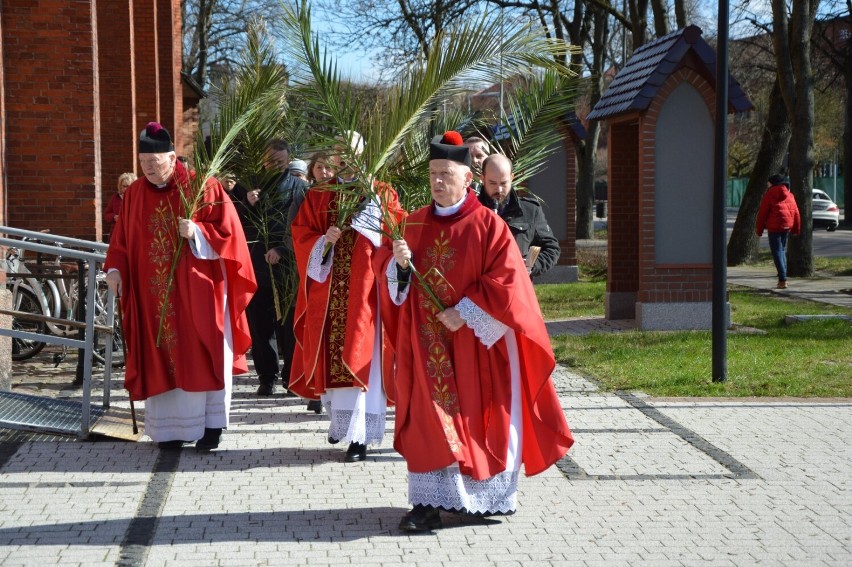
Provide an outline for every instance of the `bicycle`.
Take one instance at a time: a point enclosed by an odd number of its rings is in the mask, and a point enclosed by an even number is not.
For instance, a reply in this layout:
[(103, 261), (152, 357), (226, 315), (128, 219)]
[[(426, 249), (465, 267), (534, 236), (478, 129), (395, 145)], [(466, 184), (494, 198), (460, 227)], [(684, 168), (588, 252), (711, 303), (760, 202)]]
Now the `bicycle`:
[[(11, 288), (13, 309), (36, 316), (32, 318), (15, 317), (12, 322), (13, 328), (43, 334), (53, 334), (59, 336), (70, 336), (79, 332), (78, 326), (58, 324), (55, 319), (73, 320), (80, 301), (77, 278), (78, 266), (71, 268), (61, 262), (61, 256), (48, 263), (42, 262), (41, 254), (37, 255), (36, 265), (38, 269), (35, 274), (24, 261), (22, 249), (10, 248), (6, 256), (7, 285)], [(107, 325), (107, 309), (108, 289), (103, 271), (99, 271), (96, 276), (97, 288), (95, 295), (95, 325)], [(12, 358), (16, 361), (29, 359), (41, 352), (46, 343), (42, 341), (14, 338), (12, 346)], [(124, 365), (123, 336), (119, 321), (115, 317), (113, 325), (113, 344), (111, 365), (118, 368)], [(93, 359), (101, 364), (105, 363), (105, 352), (108, 334), (96, 331)], [(58, 364), (66, 356), (67, 348), (63, 346), (62, 353), (54, 355), (54, 362)], [(71, 280), (67, 285), (65, 279)]]

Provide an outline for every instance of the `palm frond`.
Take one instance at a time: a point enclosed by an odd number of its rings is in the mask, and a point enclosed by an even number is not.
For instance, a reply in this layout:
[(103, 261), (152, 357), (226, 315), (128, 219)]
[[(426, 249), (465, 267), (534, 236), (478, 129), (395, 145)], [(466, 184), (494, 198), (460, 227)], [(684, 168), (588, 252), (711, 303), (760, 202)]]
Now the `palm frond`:
[(304, 0), (298, 8), (288, 8), (283, 39), (293, 65), (294, 79), (311, 86), (313, 104), (325, 119), (328, 126), (322, 130), (339, 133), (348, 130), (358, 130), (365, 136), (366, 146), (362, 156), (346, 155), (347, 162), (358, 167), (360, 180), (385, 179), (404, 151), (410, 151), (409, 138), (426, 125), (430, 124), (440, 108), (454, 97), (469, 90), (471, 82), (492, 82), (510, 74), (529, 73), (532, 67), (543, 67), (567, 74), (567, 69), (555, 62), (555, 56), (569, 51), (568, 44), (548, 39), (532, 25), (516, 25), (503, 30), (499, 20), (488, 14), (459, 26), (436, 38), (430, 57), (422, 64), (414, 64), (400, 76), (398, 84), (390, 89), (384, 101), (372, 112), (364, 113), (352, 91), (342, 79), (337, 65), (312, 34), (310, 23), (310, 5)]
[(564, 138), (569, 111), (573, 108), (577, 90), (576, 78), (546, 70), (541, 76), (533, 77), (525, 87), (506, 95), (508, 109), (506, 122), (512, 123), (504, 130), (509, 132), (509, 140), (501, 146), (506, 155), (513, 161), (514, 183), (519, 185), (541, 171), (546, 165), (548, 157), (558, 150), (559, 146)]
[[(193, 157), (196, 175), (190, 178), (190, 187), (181, 189), (182, 209), (179, 214), (184, 218), (192, 218), (202, 206), (208, 181), (229, 168), (239, 172), (241, 164), (249, 163), (244, 159), (237, 159), (242, 149), (244, 153), (252, 140), (247, 141), (247, 133), (252, 132), (261, 137), (266, 119), (280, 111), (283, 100), (283, 83), (280, 79), (280, 71), (271, 64), (271, 48), (263, 36), (259, 26), (255, 26), (250, 30), (248, 43), (235, 89), (223, 89), (219, 104), (219, 109), (211, 124), (209, 139), (199, 130), (196, 136)], [(168, 300), (173, 285), (175, 271), (185, 245), (185, 239), (177, 238), (165, 292), (166, 296), (161, 308), (157, 339), (159, 345), (165, 322)], [(255, 169), (252, 162), (248, 169)], [(175, 225), (178, 220), (175, 212)]]

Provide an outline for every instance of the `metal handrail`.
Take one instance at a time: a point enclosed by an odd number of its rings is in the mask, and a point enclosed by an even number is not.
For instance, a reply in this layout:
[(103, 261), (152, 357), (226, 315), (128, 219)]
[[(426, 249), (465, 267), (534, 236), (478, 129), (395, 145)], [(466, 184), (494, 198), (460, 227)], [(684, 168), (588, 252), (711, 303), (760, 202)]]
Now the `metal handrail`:
[[(35, 340), (51, 344), (58, 344), (84, 349), (83, 393), (81, 423), (79, 437), (84, 439), (88, 437), (91, 414), (91, 378), (95, 331), (95, 295), (97, 291), (97, 265), (103, 263), (108, 245), (101, 243), (14, 228), (0, 225), (0, 234), (29, 238), (89, 249), (81, 250), (59, 246), (53, 246), (32, 241), (0, 237), (0, 245), (87, 261), (86, 316), (84, 341), (76, 340), (51, 334), (43, 334), (0, 328), (0, 336), (5, 336)], [(114, 295), (110, 289), (107, 296), (107, 323), (108, 327), (104, 366), (104, 390), (102, 407), (109, 408), (111, 380), (111, 356), (113, 337), (112, 331), (114, 322)]]

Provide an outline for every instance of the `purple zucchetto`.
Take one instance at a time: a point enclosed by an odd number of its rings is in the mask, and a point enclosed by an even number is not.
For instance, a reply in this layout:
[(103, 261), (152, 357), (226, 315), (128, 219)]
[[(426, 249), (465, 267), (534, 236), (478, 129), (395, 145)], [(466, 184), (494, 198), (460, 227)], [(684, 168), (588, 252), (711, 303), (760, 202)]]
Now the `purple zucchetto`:
[(140, 154), (147, 153), (166, 153), (174, 150), (174, 144), (173, 144), (168, 130), (157, 122), (149, 122), (146, 127), (140, 134), (138, 151)]

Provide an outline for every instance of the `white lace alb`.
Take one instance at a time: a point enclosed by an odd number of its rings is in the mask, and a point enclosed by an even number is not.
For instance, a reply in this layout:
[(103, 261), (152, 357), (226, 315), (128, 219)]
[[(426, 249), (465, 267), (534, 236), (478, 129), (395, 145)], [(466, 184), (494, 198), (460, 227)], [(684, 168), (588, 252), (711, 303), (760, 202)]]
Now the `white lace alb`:
[(332, 403), (326, 401), (324, 405), (330, 417), (328, 436), (346, 443), (355, 442), (371, 446), (377, 446), (381, 445), (386, 429), (386, 413), (377, 414), (366, 412), (362, 409), (357, 410), (360, 415), (356, 415), (356, 411), (348, 409), (335, 409)]
[(321, 283), (326, 281), (332, 270), (334, 250), (333, 245), (329, 252), (329, 257), (327, 262), (323, 265), (323, 252), (326, 240), (325, 236), (321, 236), (312, 249), (309, 259), (307, 269), (307, 274), (309, 278)]
[(409, 473), (409, 500), (412, 505), (429, 505), (449, 510), (464, 511), (469, 513), (490, 514), (500, 513), (505, 514), (514, 512), (517, 506), (517, 486), (519, 471), (504, 472), (487, 479), (479, 481), (461, 474), (457, 467), (454, 466), (425, 473)]
[(408, 284), (403, 291), (399, 292), (399, 285), (397, 268), (397, 264), (395, 260), (391, 259), (386, 269), (385, 273), (388, 283), (389, 296), (395, 305), (399, 306), (403, 304), (407, 298), (411, 287), (411, 283)]
[(483, 310), (467, 297), (463, 297), (455, 307), (459, 312), (460, 316), (465, 320), (467, 327), (471, 328), (486, 348), (493, 346), (500, 338), (504, 336), (509, 327), (494, 318)]

